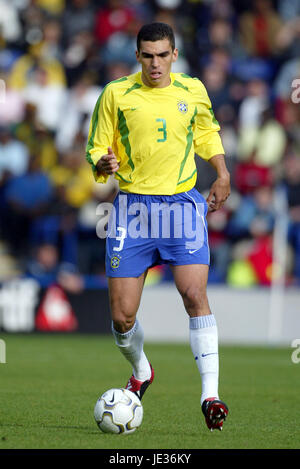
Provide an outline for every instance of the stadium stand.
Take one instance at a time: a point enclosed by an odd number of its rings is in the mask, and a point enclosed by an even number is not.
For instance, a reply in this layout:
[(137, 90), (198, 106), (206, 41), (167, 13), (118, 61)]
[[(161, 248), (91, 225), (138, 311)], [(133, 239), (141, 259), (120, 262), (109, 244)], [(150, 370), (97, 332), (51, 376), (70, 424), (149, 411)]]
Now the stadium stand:
[[(98, 96), (107, 82), (137, 70), (135, 59), (135, 38), (137, 30), (144, 22), (163, 21), (173, 26), (181, 56), (173, 69), (201, 79), (207, 87), (221, 131), (232, 177), (232, 194), (222, 210), (208, 215), (212, 265), (208, 282), (236, 286), (270, 285), (272, 266), (272, 243), (275, 212), (274, 192), (282, 187), (287, 198), (289, 223), (286, 280), (287, 285), (300, 285), (300, 94), (295, 86), (300, 77), (300, 2), (277, 0), (242, 1), (232, 0), (102, 0), (0, 0), (0, 77), (5, 86), (5, 98), (0, 105), (0, 283), (17, 276), (35, 278), (44, 287), (62, 278), (62, 270), (69, 275), (65, 288), (74, 291), (105, 285), (104, 266), (104, 241), (97, 237), (95, 227), (97, 222), (96, 207), (100, 202), (113, 200), (117, 185), (112, 180), (108, 186), (97, 186), (85, 158), (85, 148), (90, 118)], [(197, 187), (204, 195), (215, 176), (208, 164), (196, 157), (199, 172)], [(152, 279), (156, 282), (169, 281), (169, 270), (162, 267), (156, 270)]]

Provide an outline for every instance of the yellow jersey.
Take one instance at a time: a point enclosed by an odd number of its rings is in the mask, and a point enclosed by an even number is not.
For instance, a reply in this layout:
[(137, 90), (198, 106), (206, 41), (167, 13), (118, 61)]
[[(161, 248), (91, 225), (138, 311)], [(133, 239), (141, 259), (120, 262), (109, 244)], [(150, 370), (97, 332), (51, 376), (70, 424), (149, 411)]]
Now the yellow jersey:
[(108, 147), (112, 147), (119, 163), (119, 170), (113, 175), (119, 182), (120, 190), (131, 193), (165, 195), (170, 195), (190, 190), (196, 184), (197, 172), (194, 155), (196, 153), (203, 159), (208, 160), (215, 155), (225, 153), (219, 134), (220, 127), (214, 116), (210, 99), (202, 82), (185, 74), (179, 73), (170, 73), (171, 81), (169, 86), (161, 88), (148, 87), (142, 81), (140, 72), (110, 82), (105, 86), (97, 101), (91, 120), (85, 158), (91, 164), (96, 182), (105, 183), (110, 176), (103, 174), (99, 174), (96, 169), (96, 164), (103, 155), (108, 153)]

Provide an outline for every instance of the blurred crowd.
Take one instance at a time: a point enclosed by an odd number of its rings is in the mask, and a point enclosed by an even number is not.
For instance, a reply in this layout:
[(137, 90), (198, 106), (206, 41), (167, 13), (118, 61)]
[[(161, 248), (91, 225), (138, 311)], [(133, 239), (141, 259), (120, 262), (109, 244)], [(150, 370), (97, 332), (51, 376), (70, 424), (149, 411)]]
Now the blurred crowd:
[[(243, 287), (271, 285), (271, 280), (283, 276), (287, 285), (300, 285), (300, 0), (0, 0), (0, 283), (15, 276), (35, 277), (43, 287), (58, 282), (67, 290), (76, 292), (105, 285), (104, 255), (105, 241), (96, 236), (97, 206), (101, 201), (113, 201), (117, 188), (113, 179), (106, 185), (96, 184), (89, 166), (85, 159), (85, 149), (91, 113), (102, 88), (110, 81), (138, 70), (135, 57), (137, 31), (145, 23), (156, 21), (168, 22), (174, 29), (180, 54), (172, 70), (197, 77), (203, 81), (211, 99), (215, 115), (221, 126), (221, 133), (232, 178), (232, 195), (221, 210), (208, 215), (211, 256), (210, 282)], [(196, 156), (199, 171), (197, 188), (205, 195), (215, 177), (211, 166)], [(171, 274), (165, 266), (152, 269), (153, 282), (167, 280)], [(279, 266), (273, 253), (285, 253)], [(275, 237), (278, 228), (284, 236)]]

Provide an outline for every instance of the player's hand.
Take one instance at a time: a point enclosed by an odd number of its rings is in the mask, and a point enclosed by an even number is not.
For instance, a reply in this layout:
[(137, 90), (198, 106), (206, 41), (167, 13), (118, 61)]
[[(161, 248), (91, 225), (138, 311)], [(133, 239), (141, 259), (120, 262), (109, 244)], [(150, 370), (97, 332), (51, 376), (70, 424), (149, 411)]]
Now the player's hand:
[(98, 162), (97, 161), (96, 167), (98, 172), (101, 173), (105, 172), (106, 174), (111, 175), (116, 172), (119, 168), (119, 164), (115, 155), (111, 147), (108, 147), (108, 153), (102, 156)]
[(209, 194), (206, 200), (208, 207), (208, 212), (213, 212), (221, 208), (224, 204), (230, 194), (230, 177), (218, 177), (211, 187)]

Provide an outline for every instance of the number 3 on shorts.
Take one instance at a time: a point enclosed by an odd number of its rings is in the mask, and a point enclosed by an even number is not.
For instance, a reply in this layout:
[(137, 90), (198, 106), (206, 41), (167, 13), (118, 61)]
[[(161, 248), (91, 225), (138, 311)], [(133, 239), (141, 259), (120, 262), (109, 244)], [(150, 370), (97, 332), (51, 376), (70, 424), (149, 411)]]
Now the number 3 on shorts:
[(116, 240), (120, 242), (119, 246), (117, 246), (113, 247), (113, 251), (117, 251), (118, 252), (122, 250), (123, 249), (124, 241), (127, 232), (126, 228), (122, 227), (117, 227), (117, 229), (120, 233), (120, 235), (118, 236), (116, 236)]
[(158, 139), (157, 138), (157, 142), (162, 142), (166, 141), (167, 137), (166, 122), (167, 121), (163, 118), (157, 118), (156, 121), (158, 122), (162, 122), (162, 125), (164, 126), (157, 128), (158, 132), (162, 132), (163, 133), (163, 137)]

